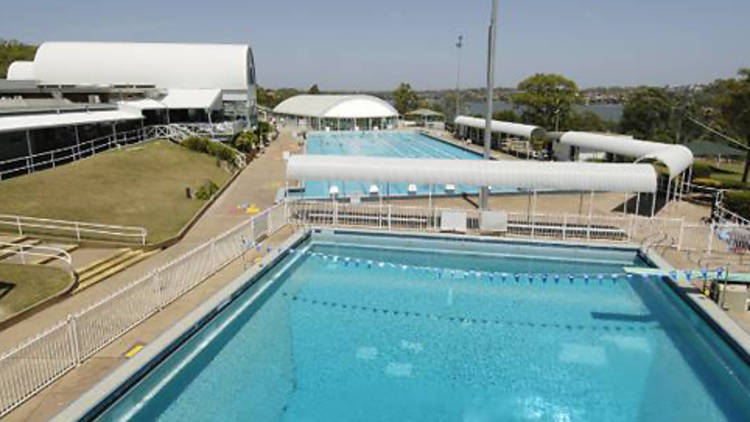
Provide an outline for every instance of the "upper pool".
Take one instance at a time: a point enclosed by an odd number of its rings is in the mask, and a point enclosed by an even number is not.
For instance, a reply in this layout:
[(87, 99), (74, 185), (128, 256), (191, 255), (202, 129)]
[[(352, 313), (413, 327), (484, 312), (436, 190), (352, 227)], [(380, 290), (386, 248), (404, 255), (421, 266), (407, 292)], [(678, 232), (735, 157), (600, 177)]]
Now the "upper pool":
[(98, 419), (102, 421), (577, 421), (607, 422), (644, 421), (750, 421), (750, 372), (745, 361), (663, 280), (624, 277), (623, 266), (648, 266), (635, 250), (413, 237), (321, 232), (305, 239), (136, 384)]
[[(307, 135), (306, 146), (306, 153), (320, 155), (347, 155), (416, 158), (469, 159), (481, 159), (480, 155), (468, 150), (417, 132), (368, 131), (366, 132), (312, 132)], [(407, 183), (376, 184), (371, 181), (352, 182), (330, 181), (313, 181), (304, 183), (304, 191), (300, 194), (305, 198), (328, 198), (331, 186), (337, 186), (341, 195), (358, 194), (362, 196), (368, 196), (370, 192), (370, 185), (377, 184), (381, 194), (387, 196), (409, 196)], [(432, 189), (432, 195), (459, 194), (464, 193), (475, 194), (479, 191), (477, 187), (458, 185), (453, 192), (446, 192), (444, 185), (434, 185)], [(418, 185), (416, 195), (428, 195), (431, 188), (427, 185)], [(517, 189), (502, 189), (493, 192), (515, 192)]]

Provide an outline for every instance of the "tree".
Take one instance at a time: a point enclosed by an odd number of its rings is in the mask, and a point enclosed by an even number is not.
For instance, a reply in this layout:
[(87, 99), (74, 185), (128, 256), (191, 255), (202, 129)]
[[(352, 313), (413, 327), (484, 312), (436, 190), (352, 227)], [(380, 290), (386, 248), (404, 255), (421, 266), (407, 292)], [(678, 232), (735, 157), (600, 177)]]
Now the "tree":
[(508, 122), (520, 122), (519, 117), (514, 110), (510, 109), (506, 109), (508, 110), (504, 110), (498, 111), (493, 113), (493, 120), (496, 120)]
[[(738, 73), (742, 78), (722, 81), (723, 91), (716, 99), (716, 108), (719, 114), (718, 118), (726, 132), (730, 135), (739, 139), (750, 147), (750, 68), (740, 69)], [(748, 175), (750, 171), (750, 149), (747, 149), (745, 164), (742, 179), (743, 183), (747, 183)]]
[(519, 83), (517, 87), (521, 92), (512, 95), (512, 102), (523, 107), (522, 120), (534, 124), (538, 125), (550, 130), (554, 129), (558, 119), (561, 126), (566, 124), (572, 110), (573, 105), (579, 102), (578, 88), (575, 82), (557, 74), (543, 74), (539, 73), (532, 76)]
[(606, 132), (612, 130), (616, 124), (602, 119), (599, 115), (594, 112), (589, 110), (579, 111), (574, 110), (571, 114), (569, 119), (564, 127), (561, 127), (561, 130), (570, 130), (596, 132)]
[(27, 45), (15, 40), (6, 40), (0, 39), (0, 79), (6, 78), (8, 68), (12, 62), (22, 60), (33, 60), (34, 58), (37, 47), (32, 45)]
[(311, 94), (316, 95), (321, 93), (317, 84), (315, 84), (311, 86), (308, 91), (308, 94)]
[(620, 131), (631, 135), (635, 138), (669, 142), (673, 139), (671, 133), (670, 121), (672, 116), (672, 104), (666, 89), (650, 87), (638, 89), (628, 96), (624, 105), (622, 117), (620, 123)]
[(394, 101), (394, 106), (401, 116), (407, 112), (416, 109), (419, 103), (419, 98), (408, 83), (401, 83), (393, 93)]

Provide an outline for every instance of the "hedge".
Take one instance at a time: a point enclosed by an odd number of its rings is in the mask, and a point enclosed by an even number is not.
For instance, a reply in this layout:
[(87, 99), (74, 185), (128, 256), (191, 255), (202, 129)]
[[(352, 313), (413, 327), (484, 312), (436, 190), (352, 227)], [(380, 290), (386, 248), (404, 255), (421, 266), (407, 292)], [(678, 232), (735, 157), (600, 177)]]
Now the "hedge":
[(219, 142), (215, 142), (205, 137), (189, 137), (182, 140), (181, 144), (187, 148), (194, 151), (208, 154), (216, 157), (224, 161), (231, 163), (234, 161), (235, 155), (234, 151), (229, 147)]
[(724, 203), (729, 210), (736, 213), (745, 218), (750, 219), (750, 192), (746, 191), (728, 191), (725, 196)]
[(693, 163), (693, 178), (710, 178), (713, 172), (713, 169), (711, 165), (707, 163), (697, 161)]

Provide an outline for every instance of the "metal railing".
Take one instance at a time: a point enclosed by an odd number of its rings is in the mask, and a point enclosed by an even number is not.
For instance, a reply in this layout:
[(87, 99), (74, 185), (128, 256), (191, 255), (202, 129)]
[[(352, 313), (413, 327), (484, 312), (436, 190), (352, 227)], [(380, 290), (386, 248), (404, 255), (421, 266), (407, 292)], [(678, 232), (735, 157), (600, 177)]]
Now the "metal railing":
[(0, 418), (153, 314), (159, 311), (253, 247), (259, 241), (273, 234), (287, 223), (284, 205), (277, 205), (253, 217), (127, 285), (119, 290), (59, 322), (47, 330), (20, 344), (0, 356)]
[(36, 245), (5, 242), (0, 242), (0, 259), (6, 260), (16, 255), (21, 264), (34, 263), (31, 261), (41, 261), (54, 260), (63, 262), (67, 271), (72, 271), (72, 259), (69, 253), (63, 249), (44, 245)]
[(73, 221), (40, 218), (15, 215), (0, 214), (0, 231), (13, 232), (21, 236), (28, 234), (55, 236), (74, 237), (79, 241), (84, 240), (102, 240), (145, 245), (148, 232), (146, 228), (135, 226), (110, 225)]

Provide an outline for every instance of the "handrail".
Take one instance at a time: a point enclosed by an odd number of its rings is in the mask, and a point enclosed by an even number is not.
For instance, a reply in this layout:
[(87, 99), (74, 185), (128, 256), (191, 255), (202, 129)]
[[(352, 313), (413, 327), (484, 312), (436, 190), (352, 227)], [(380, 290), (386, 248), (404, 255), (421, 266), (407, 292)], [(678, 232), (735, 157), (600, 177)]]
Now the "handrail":
[(70, 254), (63, 249), (55, 247), (43, 245), (34, 245), (17, 243), (5, 242), (0, 241), (0, 255), (5, 255), (9, 253), (13, 255), (18, 255), (22, 264), (27, 264), (27, 256), (31, 256), (59, 260), (65, 263), (68, 270), (72, 270), (72, 259)]
[(84, 239), (99, 239), (103, 236), (108, 236), (118, 238), (124, 238), (129, 241), (133, 239), (142, 245), (145, 245), (148, 232), (146, 228), (138, 226), (111, 225), (105, 224), (44, 218), (30, 217), (16, 215), (0, 214), (0, 228), (4, 227), (11, 228), (21, 236), (27, 233), (36, 233), (35, 229), (59, 231), (75, 234), (76, 239), (80, 241)]

